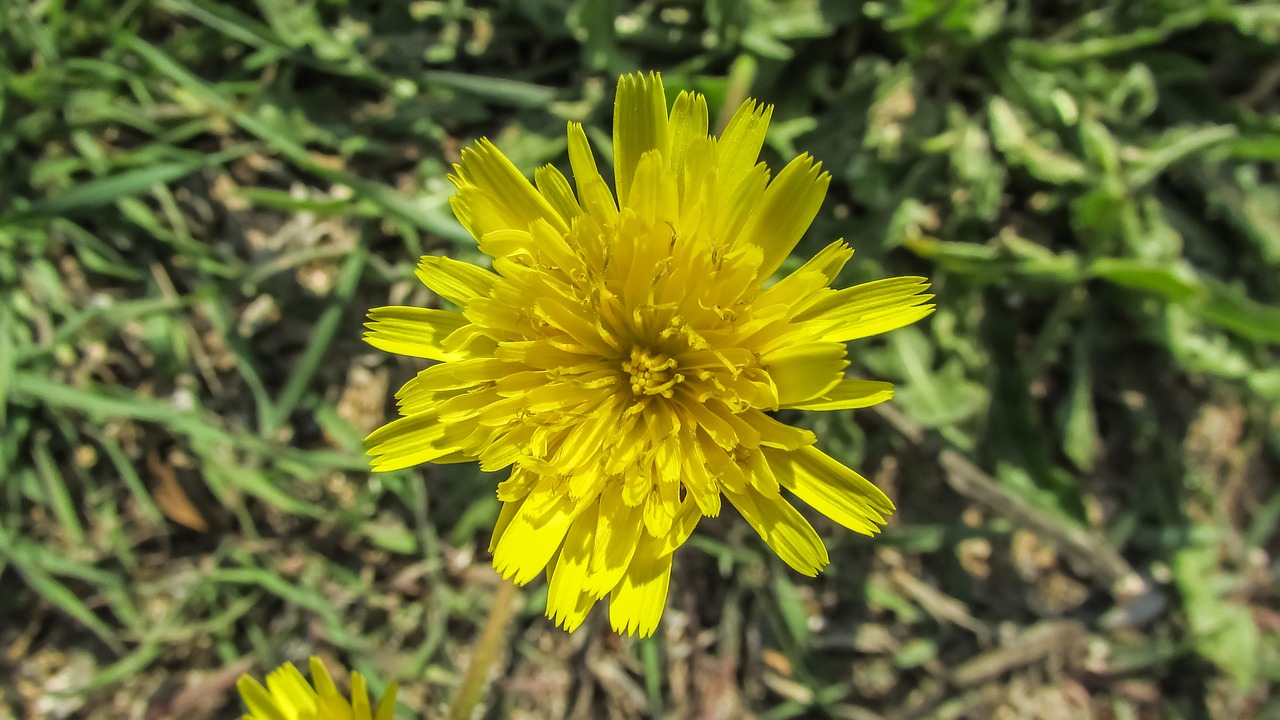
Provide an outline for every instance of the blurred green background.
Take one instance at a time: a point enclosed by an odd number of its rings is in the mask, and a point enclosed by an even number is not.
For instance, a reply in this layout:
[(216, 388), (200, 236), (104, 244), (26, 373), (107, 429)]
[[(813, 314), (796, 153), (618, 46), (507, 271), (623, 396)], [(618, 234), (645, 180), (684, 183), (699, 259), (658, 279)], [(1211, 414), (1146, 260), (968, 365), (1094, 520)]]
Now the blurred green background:
[(446, 171), (466, 144), (487, 135), (524, 170), (565, 161), (565, 121), (580, 121), (605, 152), (616, 76), (639, 69), (662, 70), (668, 90), (698, 89), (721, 120), (749, 95), (777, 105), (764, 157), (774, 167), (806, 150), (835, 176), (823, 211), (789, 267), (838, 236), (858, 250), (840, 285), (902, 273), (932, 278), (939, 311), (923, 323), (852, 347), (856, 373), (898, 382), (898, 398), (886, 409), (786, 417), (817, 431), (820, 445), (877, 481), (901, 508), (882, 537), (870, 541), (816, 517), (834, 563), (816, 580), (792, 574), (732, 512), (706, 523), (678, 558), (667, 613), (654, 639), (616, 638), (601, 608), (572, 636), (542, 618), (542, 584), (525, 589), (483, 709), (490, 718), (1280, 718), (1280, 594), (1277, 529), (1280, 512), (1280, 3), (1213, 0), (1033, 0), (742, 1), (0, 0), (0, 718), (201, 718), (237, 716), (234, 677), (314, 654), (366, 673), (375, 688), (401, 680), (400, 718), (439, 716), (453, 694), (496, 586), (486, 551), (497, 478), (465, 467), (369, 475), (359, 438), (393, 414), (388, 395), (420, 365), (373, 351), (358, 340), (367, 307), (438, 302), (411, 275), (418, 255), (436, 251), (482, 260), (448, 211)]

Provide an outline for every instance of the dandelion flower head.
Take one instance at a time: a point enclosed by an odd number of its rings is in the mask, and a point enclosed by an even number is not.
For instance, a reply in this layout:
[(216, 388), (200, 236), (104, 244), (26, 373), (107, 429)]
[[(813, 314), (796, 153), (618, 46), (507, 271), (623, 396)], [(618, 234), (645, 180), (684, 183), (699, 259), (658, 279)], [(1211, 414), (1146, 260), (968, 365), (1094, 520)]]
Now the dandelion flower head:
[(397, 689), (394, 681), (387, 689), (375, 711), (370, 705), (364, 678), (357, 672), (351, 673), (351, 697), (347, 698), (339, 692), (323, 663), (317, 657), (311, 657), (310, 664), (312, 683), (308, 682), (293, 664), (287, 663), (267, 675), (266, 687), (248, 675), (242, 675), (237, 682), (237, 688), (249, 712), (242, 720), (392, 720)]
[(829, 287), (854, 251), (838, 240), (778, 282), (768, 282), (816, 216), (831, 178), (811, 156), (801, 154), (775, 176), (758, 160), (772, 108), (747, 100), (717, 138), (708, 134), (708, 109), (704, 96), (681, 91), (669, 111), (660, 76), (636, 74), (620, 78), (615, 105), (613, 148), (615, 194), (602, 176), (581, 125), (568, 124), (568, 153), (574, 184), (551, 165), (537, 169), (533, 184), (487, 139), (464, 151), (450, 178), (458, 189), (451, 203), (457, 217), (492, 260), (492, 270), (437, 255), (423, 257), (416, 275), (460, 311), (406, 307), (372, 309), (366, 341), (389, 352), (439, 361), (408, 382), (397, 394), (400, 417), (366, 438), (374, 470), (397, 470), (421, 463), (478, 461), (484, 471), (512, 468), (496, 490), (502, 507), (490, 548), (497, 571), (521, 585), (548, 573), (547, 614), (569, 631), (579, 626), (594, 603), (608, 596), (610, 622), (616, 631), (649, 635), (655, 630), (666, 602), (674, 554), (704, 517), (716, 517), (727, 499), (789, 567), (815, 576), (829, 559), (815, 528), (790, 503), (793, 496), (853, 531), (873, 535), (895, 506), (875, 485), (816, 448), (814, 433), (784, 424), (770, 414), (781, 409), (840, 410), (870, 406), (892, 397), (890, 383), (846, 378), (846, 342), (910, 324), (932, 312), (923, 277), (896, 277), (838, 290)]

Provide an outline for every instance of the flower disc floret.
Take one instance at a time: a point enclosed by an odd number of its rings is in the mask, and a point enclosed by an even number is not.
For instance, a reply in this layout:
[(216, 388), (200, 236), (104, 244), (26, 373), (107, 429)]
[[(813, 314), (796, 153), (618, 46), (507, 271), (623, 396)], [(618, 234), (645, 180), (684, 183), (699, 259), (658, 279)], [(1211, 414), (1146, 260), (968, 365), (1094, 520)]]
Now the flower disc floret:
[(677, 385), (684, 381), (684, 376), (675, 370), (678, 364), (675, 359), (661, 354), (655, 354), (646, 349), (633, 348), (629, 358), (621, 365), (626, 373), (632, 393), (637, 396), (652, 395), (660, 395), (666, 398), (672, 398)]

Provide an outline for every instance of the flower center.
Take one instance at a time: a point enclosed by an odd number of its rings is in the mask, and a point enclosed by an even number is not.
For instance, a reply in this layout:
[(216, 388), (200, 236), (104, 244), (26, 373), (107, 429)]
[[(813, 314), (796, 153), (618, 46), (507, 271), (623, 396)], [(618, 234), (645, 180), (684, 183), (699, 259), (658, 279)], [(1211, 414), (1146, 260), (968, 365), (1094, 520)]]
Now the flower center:
[(674, 358), (642, 348), (636, 347), (631, 350), (630, 359), (623, 362), (622, 367), (630, 377), (630, 387), (635, 396), (660, 395), (668, 398), (672, 396), (674, 386), (683, 381), (684, 376), (674, 371), (678, 364)]

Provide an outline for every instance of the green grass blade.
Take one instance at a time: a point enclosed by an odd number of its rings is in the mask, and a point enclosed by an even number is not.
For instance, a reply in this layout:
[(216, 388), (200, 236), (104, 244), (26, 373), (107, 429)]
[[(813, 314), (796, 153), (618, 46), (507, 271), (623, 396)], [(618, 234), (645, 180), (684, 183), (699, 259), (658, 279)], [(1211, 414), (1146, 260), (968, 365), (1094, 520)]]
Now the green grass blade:
[(368, 252), (361, 246), (350, 254), (343, 266), (332, 298), (316, 323), (304, 352), (293, 368), (285, 385), (275, 403), (263, 429), (264, 435), (270, 435), (285, 422), (302, 397), (326, 354), (354, 293), (361, 276)]

